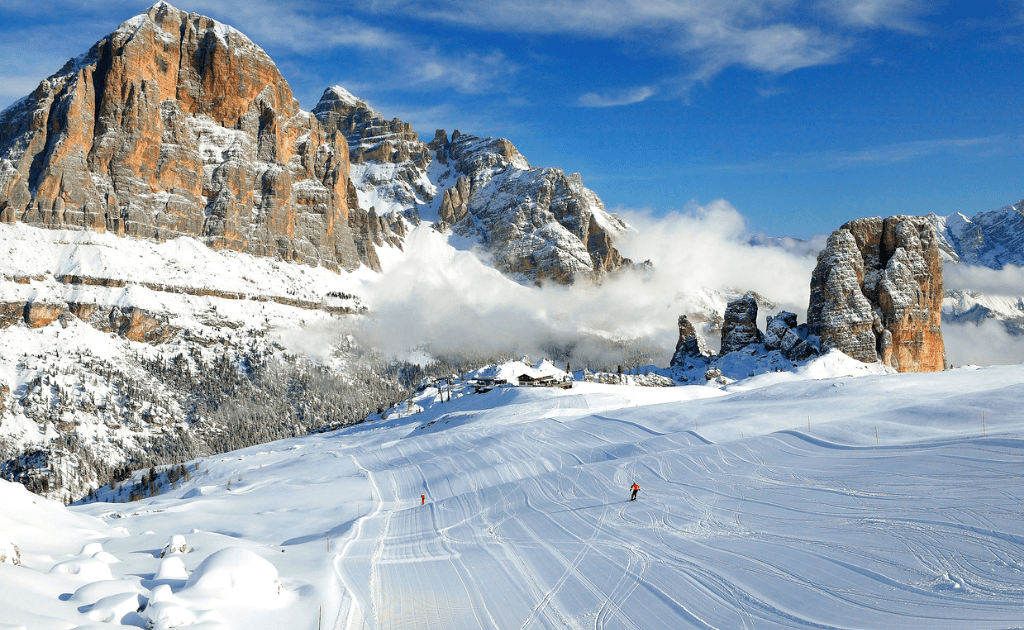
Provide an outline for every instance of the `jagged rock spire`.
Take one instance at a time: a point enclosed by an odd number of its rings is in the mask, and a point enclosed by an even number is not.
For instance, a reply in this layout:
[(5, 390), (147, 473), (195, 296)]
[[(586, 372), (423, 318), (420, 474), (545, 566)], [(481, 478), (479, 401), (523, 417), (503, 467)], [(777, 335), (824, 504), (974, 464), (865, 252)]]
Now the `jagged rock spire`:
[(836, 348), (864, 362), (880, 361), (903, 372), (939, 371), (946, 367), (941, 327), (943, 290), (939, 240), (932, 224), (923, 216), (896, 216), (883, 219), (879, 217), (853, 220), (831, 234), (825, 249), (820, 253), (811, 281), (811, 295), (808, 308), (808, 323), (812, 334), (820, 336), (822, 350)]

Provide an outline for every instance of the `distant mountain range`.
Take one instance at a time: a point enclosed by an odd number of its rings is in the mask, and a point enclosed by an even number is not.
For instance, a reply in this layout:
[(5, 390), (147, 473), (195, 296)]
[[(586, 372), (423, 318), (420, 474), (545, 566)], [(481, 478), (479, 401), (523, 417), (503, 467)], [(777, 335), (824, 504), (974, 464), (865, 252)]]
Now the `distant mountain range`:
[[(1024, 267), (1024, 200), (996, 210), (981, 212), (969, 218), (958, 212), (943, 218), (933, 214), (928, 216), (940, 237), (940, 245), (946, 265), (980, 266), (995, 270), (1002, 270), (1008, 267)], [(989, 320), (1000, 321), (1009, 333), (1019, 336), (1024, 335), (1024, 286), (1004, 286), (999, 293), (959, 287), (950, 288), (947, 282), (943, 321), (949, 323), (979, 323)]]
[(1024, 199), (1014, 204), (996, 210), (981, 212), (969, 218), (962, 214), (955, 213), (946, 217), (928, 216), (944, 241), (943, 252), (951, 262), (969, 265), (979, 265), (999, 270), (1008, 265), (1024, 266)]

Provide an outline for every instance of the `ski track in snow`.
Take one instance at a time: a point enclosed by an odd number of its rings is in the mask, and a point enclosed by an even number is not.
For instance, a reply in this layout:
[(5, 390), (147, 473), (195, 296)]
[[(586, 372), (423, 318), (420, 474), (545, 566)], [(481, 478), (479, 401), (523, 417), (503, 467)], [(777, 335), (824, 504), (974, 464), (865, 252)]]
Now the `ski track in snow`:
[[(349, 448), (371, 452), (360, 464), (389, 479), (385, 526), (375, 529), (369, 628), (497, 627), (542, 628), (786, 627), (819, 628), (888, 627), (919, 623), (934, 628), (999, 627), (1024, 614), (1024, 575), (1022, 571), (1021, 484), (1016, 477), (1024, 441), (979, 439), (884, 447), (836, 445), (793, 429), (720, 446), (687, 431), (662, 433), (627, 419), (587, 414), (543, 420), (516, 428), (482, 422), (404, 439), (386, 448), (359, 446), (356, 432)], [(636, 478), (644, 486), (636, 503), (627, 502), (627, 487)], [(424, 507), (416, 500), (422, 491), (430, 498)]]
[[(317, 627), (317, 608), (323, 606), (324, 627), (358, 630), (453, 628), (523, 629), (798, 628), (1003, 628), (1019, 626), (1024, 612), (1024, 419), (1020, 416), (1024, 366), (937, 374), (782, 383), (712, 398), (694, 397), (679, 387), (680, 402), (665, 402), (667, 394), (639, 388), (581, 384), (569, 391), (519, 388), (463, 396), (443, 405), (429, 389), (416, 402), (423, 412), (208, 458), (208, 471), (173, 493), (129, 505), (91, 504), (72, 509), (101, 516), (119, 510), (112, 522), (134, 534), (103, 543), (120, 558), (129, 558), (144, 543), (148, 561), (167, 534), (200, 530), (231, 535), (192, 534), (196, 557), (183, 556), (190, 571), (204, 554), (229, 544), (246, 544), (279, 566), (285, 587), (299, 594), (298, 604), (266, 619), (234, 616), (224, 608), (230, 627), (274, 627), (272, 620), (290, 618), (294, 627)], [(990, 410), (986, 436), (965, 421), (982, 397)], [(635, 480), (642, 486), (637, 502), (628, 501), (628, 487)], [(226, 478), (238, 478), (235, 489), (214, 491)], [(324, 532), (331, 532), (332, 550), (324, 553)]]

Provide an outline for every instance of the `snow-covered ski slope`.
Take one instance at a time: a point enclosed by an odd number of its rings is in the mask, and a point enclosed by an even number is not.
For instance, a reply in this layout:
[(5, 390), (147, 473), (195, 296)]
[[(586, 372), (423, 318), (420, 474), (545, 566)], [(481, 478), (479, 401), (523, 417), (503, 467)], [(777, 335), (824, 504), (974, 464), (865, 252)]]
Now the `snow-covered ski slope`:
[[(649, 388), (579, 383), (572, 389), (502, 388), (440, 402), (434, 389), (377, 420), (337, 432), (274, 443), (204, 460), (188, 482), (156, 498), (134, 503), (77, 505), (66, 519), (25, 522), (33, 513), (18, 502), (0, 512), (0, 529), (20, 539), (23, 567), (0, 564), (0, 623), (39, 629), (85, 626), (99, 587), (71, 600), (64, 596), (96, 581), (96, 573), (46, 573), (55, 563), (82, 560), (81, 545), (100, 541), (114, 577), (136, 586), (141, 604), (155, 597), (159, 605), (116, 618), (138, 626), (165, 610), (207, 628), (317, 628), (321, 605), (324, 628), (1020, 628), (1024, 608), (1024, 365), (932, 373), (834, 377), (857, 368), (832, 354), (795, 373), (766, 374), (720, 389), (701, 387)], [(255, 560), (210, 555), (226, 547), (243, 547), (276, 566), (284, 589), (275, 595), (263, 580), (212, 579)], [(193, 551), (180, 556), (191, 578), (156, 580), (160, 549), (172, 534), (184, 534)], [(626, 500), (633, 480), (642, 487), (637, 502)], [(97, 515), (120, 532), (84, 517)]]

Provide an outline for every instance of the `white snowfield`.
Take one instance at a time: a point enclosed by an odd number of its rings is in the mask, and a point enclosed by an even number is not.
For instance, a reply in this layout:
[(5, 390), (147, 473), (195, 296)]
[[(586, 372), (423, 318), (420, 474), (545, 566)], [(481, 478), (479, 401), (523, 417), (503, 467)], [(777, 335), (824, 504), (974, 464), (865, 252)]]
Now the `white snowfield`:
[[(407, 407), (420, 413), (395, 413), (342, 431), (273, 443), (203, 460), (187, 482), (152, 499), (129, 504), (94, 503), (65, 509), (0, 481), (0, 531), (19, 542), (22, 566), (0, 563), (0, 626), (39, 629), (139, 627), (168, 628), (652, 628), (1012, 628), (1024, 621), (1024, 366), (961, 369), (933, 374), (850, 374), (852, 365), (833, 353), (792, 374), (767, 374), (720, 389), (705, 387), (648, 388), (578, 383), (571, 389), (509, 387), (476, 394), (459, 382), (449, 403), (430, 387)], [(641, 488), (637, 502), (630, 502), (628, 488), (635, 480)], [(159, 558), (175, 535), (173, 546), (187, 551)], [(524, 371), (507, 365), (491, 374)]]

